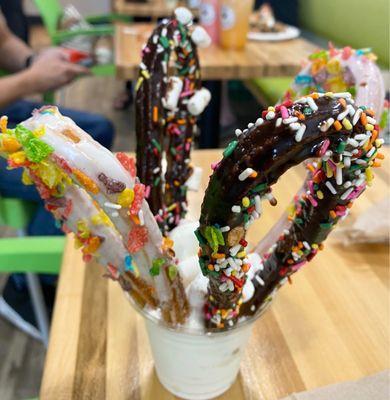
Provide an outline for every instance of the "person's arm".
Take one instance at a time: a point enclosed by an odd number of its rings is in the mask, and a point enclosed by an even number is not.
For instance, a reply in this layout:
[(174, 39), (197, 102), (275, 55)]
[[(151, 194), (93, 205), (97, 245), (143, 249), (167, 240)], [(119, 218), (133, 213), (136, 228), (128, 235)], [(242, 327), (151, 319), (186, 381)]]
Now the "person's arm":
[(26, 62), (29, 57), (33, 55), (33, 51), (21, 40), (10, 32), (4, 19), (0, 11), (0, 69), (4, 69), (10, 72), (15, 72), (22, 71), (26, 66)]
[(69, 83), (74, 80), (77, 76), (84, 74), (89, 74), (89, 70), (82, 66), (65, 61), (58, 57), (55, 51), (48, 51), (37, 57), (29, 68), (22, 71), (0, 79), (0, 108), (12, 102), (25, 96), (38, 93), (42, 93), (56, 89)]

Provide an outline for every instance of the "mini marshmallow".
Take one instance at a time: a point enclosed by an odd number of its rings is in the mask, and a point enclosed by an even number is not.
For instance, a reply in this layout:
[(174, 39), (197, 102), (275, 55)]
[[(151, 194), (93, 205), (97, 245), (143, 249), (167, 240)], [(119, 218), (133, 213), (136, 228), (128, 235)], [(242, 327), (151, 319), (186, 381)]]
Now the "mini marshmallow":
[(188, 110), (192, 115), (197, 116), (201, 114), (207, 106), (209, 103), (211, 99), (211, 93), (205, 88), (201, 88), (203, 89), (198, 90), (189, 100), (187, 107)]
[(210, 46), (212, 41), (211, 38), (207, 32), (203, 27), (199, 26), (197, 26), (193, 31), (191, 37), (194, 43), (198, 46), (202, 48), (206, 48), (206, 47)]
[(174, 13), (177, 20), (184, 25), (187, 25), (191, 23), (193, 19), (193, 15), (191, 11), (188, 9), (184, 7), (177, 7)]
[(199, 167), (194, 167), (193, 172), (186, 182), (185, 184), (188, 188), (189, 191), (193, 191), (196, 192), (199, 190), (201, 182), (202, 175), (203, 173), (203, 169)]
[(251, 280), (247, 280), (243, 288), (242, 295), (242, 299), (243, 303), (245, 303), (252, 299), (253, 296), (255, 292), (255, 288)]
[(171, 111), (175, 111), (177, 108), (180, 97), (183, 87), (183, 81), (179, 78), (174, 76), (169, 78), (167, 85), (167, 90), (166, 95), (162, 102), (165, 109), (167, 109)]

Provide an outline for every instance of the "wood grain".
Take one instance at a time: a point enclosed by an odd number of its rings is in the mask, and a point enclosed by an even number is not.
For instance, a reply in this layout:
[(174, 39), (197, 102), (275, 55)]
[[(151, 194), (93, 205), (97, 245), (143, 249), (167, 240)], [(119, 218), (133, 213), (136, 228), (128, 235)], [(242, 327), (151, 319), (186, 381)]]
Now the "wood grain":
[[(333, 237), (326, 244), (324, 251), (301, 272), (293, 277), (293, 284), (282, 289), (268, 312), (258, 321), (242, 362), (240, 375), (233, 386), (220, 400), (278, 400), (291, 393), (342, 381), (361, 378), (389, 367), (389, 262), (388, 247), (384, 245), (360, 245), (344, 246)], [(171, 400), (175, 398), (160, 385), (153, 369), (153, 362), (142, 318), (130, 307), (118, 285), (101, 277), (103, 269), (97, 265), (84, 265), (78, 252), (69, 238), (61, 273), (54, 318), (40, 399), (98, 399)], [(304, 170), (298, 167), (284, 175), (273, 190), (279, 202), (279, 207), (265, 207), (264, 217), (250, 231), (250, 240), (253, 244), (266, 232), (281, 213), (302, 181)], [(209, 163), (221, 157), (218, 150), (195, 151), (193, 158), (194, 164), (204, 168), (201, 191), (190, 194), (190, 216), (197, 218), (210, 171)], [(375, 180), (374, 187), (366, 192), (352, 208), (352, 218), (385, 195), (388, 189), (389, 166), (387, 161)]]
[[(85, 399), (95, 399), (100, 397), (104, 398), (106, 390), (106, 371), (107, 317), (107, 281), (102, 278), (103, 272), (101, 266), (91, 265), (87, 265), (86, 268), (87, 279), (84, 280), (83, 296), (81, 300), (82, 305), (77, 352), (77, 359), (75, 369), (76, 373), (73, 388), (73, 398), (82, 400)], [(89, 306), (93, 303), (93, 307)]]
[[(226, 50), (214, 45), (204, 49), (199, 49), (199, 53), (202, 70), (202, 76), (204, 80), (249, 79), (271, 76), (289, 76), (294, 75), (301, 69), (301, 61), (314, 51), (316, 46), (302, 38), (275, 43), (269, 42), (259, 42), (249, 41), (244, 49), (240, 51), (234, 50)], [(116, 24), (115, 43), (115, 51), (117, 75), (120, 79), (134, 79), (138, 76), (139, 55), (142, 47), (148, 38), (155, 25), (147, 23), (139, 23), (131, 25)]]
[(166, 0), (148, 0), (143, 3), (137, 3), (133, 1), (123, 0), (114, 0), (114, 11), (121, 14), (139, 17), (148, 17), (157, 18), (161, 17), (168, 16), (173, 13), (174, 7), (168, 6)]

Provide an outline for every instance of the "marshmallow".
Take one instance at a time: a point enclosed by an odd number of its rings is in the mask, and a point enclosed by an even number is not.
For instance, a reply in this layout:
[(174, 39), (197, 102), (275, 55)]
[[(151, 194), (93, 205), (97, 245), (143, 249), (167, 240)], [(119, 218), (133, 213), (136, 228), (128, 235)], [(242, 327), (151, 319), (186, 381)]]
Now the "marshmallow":
[(242, 295), (242, 299), (244, 304), (245, 303), (252, 299), (253, 296), (255, 291), (255, 288), (251, 280), (247, 280), (243, 288)]
[(248, 259), (251, 266), (251, 267), (248, 272), (247, 277), (247, 281), (249, 281), (253, 279), (257, 271), (261, 270), (264, 268), (262, 259), (259, 254), (255, 253), (252, 253), (248, 254)]
[(174, 13), (177, 20), (184, 25), (187, 25), (191, 23), (193, 19), (193, 16), (190, 10), (184, 7), (177, 7)]
[(206, 47), (210, 46), (211, 42), (212, 42), (211, 38), (207, 32), (203, 27), (199, 26), (197, 26), (193, 31), (191, 37), (193, 42), (198, 46), (202, 48), (206, 48)]
[(162, 103), (164, 107), (165, 108), (171, 111), (175, 111), (177, 108), (180, 97), (181, 92), (183, 88), (183, 82), (180, 78), (176, 77), (170, 77), (167, 84), (167, 90), (165, 98), (162, 99)]
[(197, 255), (194, 256), (186, 259), (182, 261), (180, 260), (177, 266), (185, 288), (187, 288), (198, 276), (201, 272), (200, 273), (199, 259)]
[[(170, 232), (169, 236), (174, 242), (173, 248), (175, 252), (176, 256), (180, 263), (189, 258), (193, 257), (197, 257), (197, 253), (199, 248), (199, 243), (194, 233), (199, 226), (199, 221), (181, 220), (178, 226)], [(199, 264), (197, 261), (198, 269), (199, 270)]]
[(201, 182), (202, 175), (203, 173), (203, 169), (199, 167), (194, 167), (193, 172), (186, 182), (185, 185), (187, 186), (188, 190), (196, 192), (199, 190)]
[(190, 98), (188, 103), (187, 106), (188, 111), (193, 115), (196, 116), (200, 115), (202, 113), (209, 103), (211, 99), (211, 93), (205, 88), (203, 88), (198, 91)]

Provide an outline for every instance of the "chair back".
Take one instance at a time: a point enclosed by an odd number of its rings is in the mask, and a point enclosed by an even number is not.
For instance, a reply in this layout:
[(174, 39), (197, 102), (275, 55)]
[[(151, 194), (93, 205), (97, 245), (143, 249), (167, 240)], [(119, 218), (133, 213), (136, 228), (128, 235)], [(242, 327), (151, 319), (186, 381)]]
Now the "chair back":
[(57, 32), (58, 28), (58, 24), (63, 13), (63, 8), (58, 0), (34, 0), (34, 2), (39, 11), (41, 17), (51, 39), (56, 32)]
[(14, 198), (4, 198), (0, 197), (0, 226), (5, 226), (13, 228), (19, 230), (25, 230), (27, 227), (37, 207), (36, 203)]
[(65, 243), (65, 236), (40, 236), (28, 237), (24, 236), (27, 227), (37, 207), (36, 203), (14, 198), (6, 198), (0, 196), (0, 226), (7, 226), (15, 229), (24, 237), (0, 237), (0, 273), (23, 273), (28, 272), (50, 274), (58, 274), (60, 266)]

